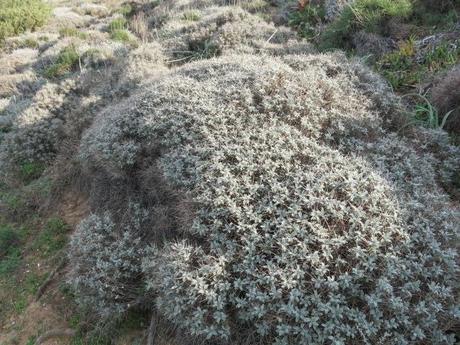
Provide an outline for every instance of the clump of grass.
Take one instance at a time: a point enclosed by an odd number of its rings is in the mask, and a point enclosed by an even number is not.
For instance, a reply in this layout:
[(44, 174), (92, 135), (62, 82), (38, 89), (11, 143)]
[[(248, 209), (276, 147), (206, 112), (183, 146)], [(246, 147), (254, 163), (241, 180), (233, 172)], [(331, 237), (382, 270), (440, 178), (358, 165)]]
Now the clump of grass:
[(11, 227), (7, 225), (0, 225), (0, 275), (2, 275), (11, 272), (19, 266), (21, 258), (19, 247), (20, 243), (20, 237), (17, 231), (16, 231)]
[(183, 20), (190, 21), (198, 21), (201, 19), (201, 15), (198, 11), (194, 10), (190, 10), (183, 13), (182, 18)]
[(357, 0), (351, 5), (345, 8), (339, 18), (329, 26), (321, 36), (320, 41), (320, 48), (324, 49), (339, 48), (345, 48), (353, 33), (363, 29), (368, 32), (379, 33), (384, 28), (387, 21), (392, 18), (406, 18), (412, 14), (412, 4), (410, 0)]
[(420, 94), (408, 94), (402, 97), (413, 97), (420, 98), (421, 102), (417, 103), (414, 108), (413, 112), (410, 114), (412, 118), (412, 122), (416, 124), (427, 128), (434, 129), (443, 129), (449, 117), (453, 113), (454, 109), (450, 111), (445, 114), (440, 114), (438, 111), (424, 95)]
[(448, 29), (454, 27), (459, 20), (458, 9), (458, 0), (416, 0), (413, 13), (411, 20), (415, 25), (431, 27), (442, 29)]
[(43, 172), (45, 167), (42, 163), (36, 162), (27, 162), (29, 163), (25, 163), (20, 166), (20, 175), (22, 180), (27, 183), (40, 177)]
[(88, 36), (88, 34), (77, 29), (72, 27), (64, 27), (59, 30), (59, 33), (61, 37), (76, 37), (82, 39), (86, 39)]
[(35, 336), (30, 336), (27, 341), (26, 345), (34, 345), (36, 342), (37, 337)]
[(13, 250), (17, 248), (19, 244), (20, 240), (19, 235), (16, 231), (13, 230), (13, 228), (7, 225), (0, 225), (0, 258), (2, 258), (8, 255)]
[(34, 248), (40, 251), (41, 254), (46, 257), (56, 252), (61, 249), (66, 245), (67, 241), (67, 233), (69, 228), (65, 221), (60, 218), (50, 218), (47, 222), (36, 240), (34, 244)]
[(121, 17), (113, 20), (109, 25), (109, 31), (111, 38), (112, 39), (116, 41), (123, 42), (128, 42), (132, 41), (132, 38), (127, 28), (128, 28), (128, 22), (125, 18)]
[(317, 25), (323, 21), (325, 16), (325, 10), (323, 6), (309, 4), (302, 9), (291, 14), (289, 21), (289, 25), (295, 28), (298, 32), (300, 36), (306, 38), (310, 38), (314, 37), (316, 33), (316, 29)]
[(22, 274), (15, 274), (13, 271), (13, 274), (3, 275), (5, 276), (0, 275), (0, 297), (3, 303), (0, 304), (0, 319), (5, 319), (13, 313), (16, 314), (21, 314), (26, 309), (31, 296), (36, 294), (36, 293), (46, 277), (46, 274), (40, 274), (33, 272), (25, 272), (25, 276)]
[(253, 0), (253, 1), (241, 3), (241, 7), (251, 12), (261, 11), (265, 9), (271, 5), (266, 1), (264, 0)]
[(460, 59), (460, 47), (457, 45), (453, 45), (446, 42), (441, 43), (424, 54), (423, 59), (418, 59), (416, 52), (414, 39), (410, 39), (401, 43), (399, 49), (385, 55), (377, 63), (377, 70), (389, 81), (393, 88), (397, 91), (408, 89), (418, 84), (425, 78), (427, 74), (432, 74), (437, 73), (447, 68), (456, 64)]
[(26, 202), (21, 194), (15, 191), (0, 191), (0, 201), (7, 211), (12, 214), (16, 214), (20, 213), (24, 210), (26, 209)]
[(124, 4), (116, 11), (124, 16), (130, 16), (133, 12), (134, 9), (133, 8), (130, 4)]
[(75, 45), (71, 44), (60, 51), (56, 60), (54, 64), (48, 68), (45, 72), (45, 76), (48, 78), (54, 78), (59, 77), (76, 69), (79, 64), (79, 60), (80, 58), (79, 54), (76, 49)]
[(131, 38), (129, 31), (125, 29), (116, 29), (118, 30), (114, 30), (111, 34), (111, 39), (121, 42), (128, 42), (132, 39)]
[(128, 26), (128, 22), (125, 18), (121, 17), (119, 18), (117, 18), (111, 21), (109, 25), (109, 32), (111, 33), (117, 30), (122, 30), (127, 28)]
[(31, 48), (35, 49), (39, 47), (39, 43), (36, 39), (30, 38), (26, 38), (25, 40), (20, 43), (20, 47), (23, 48)]
[(41, 0), (0, 0), (0, 41), (4, 40), (7, 37), (17, 35), (29, 30), (33, 30), (45, 24), (51, 13), (51, 8)]

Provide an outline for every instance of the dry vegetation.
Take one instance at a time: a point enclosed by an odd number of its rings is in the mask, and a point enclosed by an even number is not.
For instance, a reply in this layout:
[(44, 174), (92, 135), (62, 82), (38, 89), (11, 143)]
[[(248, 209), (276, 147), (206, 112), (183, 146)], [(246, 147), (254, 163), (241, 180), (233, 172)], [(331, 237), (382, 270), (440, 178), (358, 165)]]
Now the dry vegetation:
[[(143, 344), (185, 345), (416, 344), (454, 344), (458, 339), (458, 255), (460, 176), (459, 121), (458, 17), (456, 1), (403, 0), (309, 1), (243, 0), (109, 0), (91, 1), (49, 0), (0, 0), (0, 344), (138, 345)], [(368, 60), (348, 55), (366, 55)]]

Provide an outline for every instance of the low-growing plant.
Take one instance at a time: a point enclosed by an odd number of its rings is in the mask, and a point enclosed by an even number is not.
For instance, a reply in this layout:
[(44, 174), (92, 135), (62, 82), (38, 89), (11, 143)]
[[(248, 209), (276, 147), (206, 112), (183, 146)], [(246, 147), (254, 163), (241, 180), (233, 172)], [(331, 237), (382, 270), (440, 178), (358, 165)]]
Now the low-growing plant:
[(20, 43), (20, 47), (27, 48), (31, 48), (35, 49), (39, 47), (39, 43), (38, 40), (31, 38), (26, 38), (25, 40)]
[(33, 30), (45, 24), (50, 15), (51, 11), (50, 6), (41, 0), (0, 0), (0, 42), (7, 37), (17, 35), (28, 30)]
[(124, 16), (130, 16), (133, 12), (134, 11), (133, 7), (129, 4), (123, 4), (118, 10), (117, 8), (117, 13), (118, 13)]
[(45, 257), (55, 253), (63, 248), (67, 243), (67, 235), (69, 228), (67, 224), (60, 218), (51, 218), (46, 222), (45, 226), (41, 230), (38, 236), (33, 245), (36, 250), (40, 252), (40, 255), (45, 256)]
[(60, 77), (77, 69), (79, 65), (80, 57), (75, 45), (71, 44), (60, 51), (53, 65), (47, 68), (44, 74), (48, 78), (55, 78)]
[(59, 30), (59, 33), (61, 37), (77, 37), (81, 39), (86, 39), (88, 36), (88, 34), (77, 29), (78, 28), (70, 27), (64, 27)]
[(183, 13), (182, 18), (183, 20), (190, 21), (199, 21), (201, 17), (201, 15), (199, 11), (194, 10), (190, 10)]
[(413, 123), (415, 123), (424, 127), (434, 129), (443, 129), (450, 115), (453, 113), (454, 109), (450, 110), (445, 114), (439, 114), (437, 109), (430, 102), (425, 95), (419, 94), (407, 94), (403, 97), (411, 97), (420, 98), (423, 103), (419, 103), (414, 106), (414, 109), (411, 115)]
[(116, 29), (111, 32), (111, 39), (121, 42), (128, 42), (131, 40), (131, 36), (128, 30), (124, 29)]
[(298, 11), (293, 12), (290, 17), (289, 21), (289, 25), (295, 28), (298, 32), (301, 37), (308, 38), (313, 38), (317, 33), (317, 28), (320, 23), (324, 20), (325, 15), (325, 11), (324, 7), (320, 5), (316, 5), (308, 4), (302, 9)]
[(18, 233), (10, 226), (3, 224), (1, 225), (0, 226), (0, 259), (3, 258), (17, 248), (20, 242), (20, 237)]
[(319, 39), (319, 45), (321, 49), (344, 48), (349, 48), (349, 42), (353, 33), (363, 29), (368, 32), (379, 33), (384, 29), (387, 21), (392, 18), (406, 18), (412, 14), (412, 4), (410, 0), (356, 0), (350, 5), (345, 7), (339, 18), (329, 25)]
[(293, 43), (297, 46), (296, 33), (286, 28), (276, 28), (272, 23), (268, 23), (258, 16), (250, 13), (239, 8), (226, 6), (219, 9), (215, 12), (201, 11), (202, 18), (197, 23), (190, 23), (183, 20), (181, 11), (168, 25), (183, 27), (181, 35), (177, 35), (177, 29), (171, 30), (166, 27), (160, 30), (159, 37), (165, 51), (172, 55), (170, 62), (179, 63), (208, 58), (225, 54), (230, 54), (238, 52), (251, 53), (267, 52), (273, 50), (278, 55), (288, 52), (288, 44)]
[[(79, 281), (99, 292), (89, 294), (82, 288), (83, 295), (95, 298), (94, 304), (128, 300), (107, 293), (106, 273), (100, 268), (113, 267), (110, 253), (127, 253), (124, 279), (134, 282), (132, 275), (143, 276), (160, 312), (181, 329), (195, 336), (217, 342), (267, 344), (323, 344), (333, 340), (341, 344), (412, 343), (453, 344), (453, 337), (446, 332), (456, 313), (454, 289), (458, 268), (454, 249), (457, 215), (437, 181), (450, 179), (459, 161), (458, 151), (445, 143), (443, 160), (418, 142), (438, 132), (414, 128), (412, 138), (393, 133), (390, 126), (398, 101), (377, 77), (357, 63), (349, 63), (343, 55), (319, 54), (280, 57), (233, 55), (189, 64), (158, 80), (114, 111), (101, 113), (82, 139), (80, 158), (90, 168), (103, 166), (108, 175), (121, 180), (139, 176), (141, 186), (152, 186), (149, 171), (156, 169), (184, 200), (167, 219), (175, 221), (184, 205), (192, 205), (182, 238), (151, 246), (152, 250), (139, 252), (138, 231), (130, 232), (130, 241), (124, 241), (109, 217), (94, 216), (75, 239), (74, 257), (86, 258), (89, 263), (72, 265), (85, 268)], [(143, 260), (142, 272), (132, 263), (141, 256)], [(159, 197), (146, 189), (145, 200)], [(114, 291), (129, 286), (116, 281)], [(116, 200), (107, 196), (105, 202), (110, 205)]]
[(13, 191), (9, 190), (11, 191), (1, 191), (0, 194), (0, 201), (4, 206), (9, 213), (12, 214), (18, 214), (25, 209), (26, 209), (26, 200), (25, 200), (23, 195), (21, 195), (20, 191)]
[(401, 44), (400, 50), (394, 51), (387, 54), (376, 64), (378, 69), (390, 83), (395, 90), (398, 90), (404, 87), (411, 87), (419, 82), (421, 75), (419, 70), (413, 68), (416, 64), (414, 56), (415, 56), (414, 48), (413, 44), (408, 41)]
[(20, 165), (20, 174), (21, 178), (25, 183), (29, 183), (31, 181), (40, 177), (46, 167), (42, 164), (44, 163), (34, 162), (27, 162), (25, 163)]
[(142, 242), (146, 230), (143, 226), (147, 216), (147, 211), (143, 209), (137, 204), (131, 204), (127, 213), (120, 223), (116, 223), (113, 216), (108, 212), (102, 215), (92, 214), (81, 222), (71, 240), (70, 247), (70, 253), (71, 271), (69, 275), (69, 283), (77, 293), (77, 297), (81, 304), (89, 308), (99, 316), (99, 321), (114, 320), (123, 316), (130, 306), (134, 306), (140, 302), (139, 298), (142, 294), (143, 287), (142, 282), (141, 260), (145, 253), (146, 244)]
[(428, 68), (432, 72), (437, 72), (447, 67), (455, 65), (460, 59), (460, 39), (458, 42), (448, 43), (449, 42), (444, 42), (438, 45), (433, 49), (428, 51), (424, 58), (424, 62)]
[(415, 86), (420, 83), (427, 74), (433, 74), (438, 73), (456, 64), (460, 59), (460, 47), (444, 42), (434, 47), (425, 53), (419, 59), (416, 49), (412, 40), (401, 43), (399, 49), (383, 56), (377, 63), (377, 68), (390, 83), (395, 90), (407, 89)]
[(270, 3), (264, 0), (251, 0), (251, 1), (240, 3), (241, 7), (248, 11), (252, 13), (262, 11), (270, 7)]
[(10, 226), (5, 224), (1, 224), (0, 227), (0, 277), (13, 271), (19, 266), (21, 259), (21, 255), (19, 247), (21, 239), (19, 234), (15, 229)]
[(111, 21), (109, 25), (109, 32), (111, 33), (118, 30), (122, 30), (127, 29), (128, 25), (128, 22), (126, 18), (120, 17), (121, 18), (117, 18)]
[(130, 33), (128, 30), (128, 22), (124, 17), (120, 17), (113, 20), (109, 25), (109, 31), (111, 39), (122, 42), (128, 42), (132, 41), (132, 38)]
[(423, 27), (433, 28), (437, 30), (446, 30), (453, 29), (458, 21), (459, 17), (458, 8), (458, 1), (454, 0), (414, 0), (413, 13), (410, 21)]

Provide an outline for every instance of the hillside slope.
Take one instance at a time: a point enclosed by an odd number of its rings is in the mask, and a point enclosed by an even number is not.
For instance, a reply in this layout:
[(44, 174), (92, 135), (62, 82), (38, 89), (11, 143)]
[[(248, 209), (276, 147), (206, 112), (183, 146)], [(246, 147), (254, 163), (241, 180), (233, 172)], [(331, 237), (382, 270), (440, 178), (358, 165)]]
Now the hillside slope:
[[(458, 330), (458, 240), (460, 219), (458, 200), (460, 150), (441, 128), (427, 128), (409, 117), (406, 100), (396, 96), (388, 83), (359, 60), (338, 51), (323, 53), (284, 24), (297, 3), (256, 0), (85, 1), (55, 0), (34, 4), (46, 18), (23, 29), (3, 31), (0, 59), (0, 344), (169, 344), (453, 344)], [(13, 9), (21, 2), (1, 0)], [(0, 17), (6, 23), (12, 15)]]

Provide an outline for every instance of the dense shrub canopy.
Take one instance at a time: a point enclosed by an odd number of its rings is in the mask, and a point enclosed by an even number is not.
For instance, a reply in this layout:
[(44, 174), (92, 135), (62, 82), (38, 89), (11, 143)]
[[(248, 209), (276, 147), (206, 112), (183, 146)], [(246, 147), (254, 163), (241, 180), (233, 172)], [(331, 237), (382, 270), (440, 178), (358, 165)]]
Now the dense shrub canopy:
[[(179, 11), (163, 25), (158, 30), (158, 36), (165, 50), (171, 57), (172, 61), (184, 62), (228, 54), (243, 53), (256, 53), (273, 52), (280, 54), (298, 45), (295, 33), (287, 28), (283, 27), (276, 27), (272, 24), (265, 21), (261, 18), (235, 6), (224, 6), (222, 7), (211, 7), (200, 9)], [(308, 43), (304, 42), (299, 48), (305, 52), (313, 50)]]
[(82, 141), (80, 156), (88, 167), (100, 167), (113, 176), (145, 176), (150, 167), (158, 167), (166, 180), (194, 204), (184, 241), (156, 241), (143, 265), (148, 287), (158, 294), (158, 309), (179, 326), (198, 336), (236, 341), (239, 336), (275, 344), (369, 343), (373, 344), (450, 343), (454, 340), (446, 334), (456, 311), (453, 288), (457, 269), (455, 251), (448, 248), (458, 231), (458, 218), (448, 198), (437, 184), (440, 179), (448, 182), (453, 168), (458, 167), (458, 152), (439, 139), (447, 157), (442, 162), (426, 147), (416, 147), (425, 136), (437, 137), (431, 132), (413, 132), (411, 140), (389, 132), (393, 122), (391, 103), (398, 103), (392, 96), (376, 96), (374, 88), (385, 91), (374, 76), (358, 64), (350, 63), (341, 55), (286, 56), (282, 58), (236, 55), (190, 64), (149, 85), (146, 90), (115, 109), (101, 113)]
[(49, 17), (51, 11), (49, 6), (45, 4), (42, 0), (0, 0), (0, 42), (7, 37), (19, 34), (29, 30), (33, 30), (43, 25)]
[(69, 275), (71, 285), (80, 292), (79, 297), (81, 304), (91, 305), (92, 309), (97, 311), (101, 319), (108, 319), (117, 315), (121, 315), (130, 305), (134, 305), (141, 294), (138, 292), (142, 288), (140, 263), (145, 251), (144, 246), (140, 243), (143, 239), (141, 228), (149, 213), (137, 204), (131, 203), (123, 219), (116, 223), (113, 216), (108, 212), (101, 215), (92, 214), (80, 223), (71, 242), (72, 263)]

